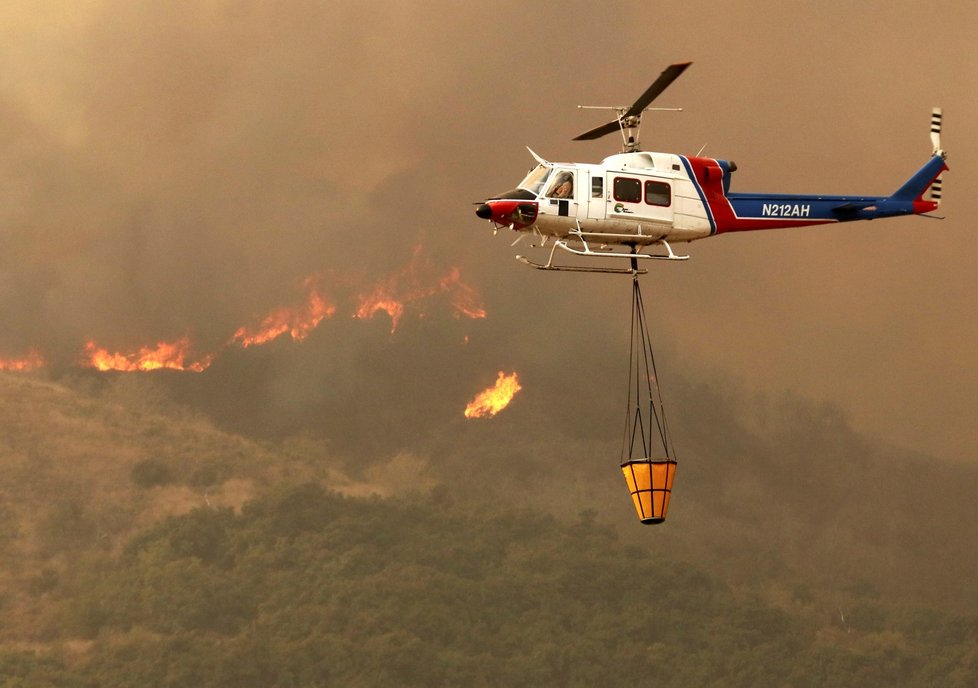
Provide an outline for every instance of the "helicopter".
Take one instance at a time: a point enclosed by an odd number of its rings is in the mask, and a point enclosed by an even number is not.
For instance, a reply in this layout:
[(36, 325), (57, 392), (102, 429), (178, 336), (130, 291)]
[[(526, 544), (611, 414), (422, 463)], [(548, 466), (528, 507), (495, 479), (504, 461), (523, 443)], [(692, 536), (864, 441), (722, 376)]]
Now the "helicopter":
[[(539, 270), (643, 274), (639, 260), (687, 260), (690, 256), (677, 254), (672, 246), (731, 232), (798, 227), (911, 215), (930, 216), (940, 205), (943, 173), (948, 169), (940, 140), (944, 112), (936, 107), (931, 114), (932, 157), (890, 196), (872, 196), (752, 193), (730, 192), (731, 179), (738, 166), (731, 160), (642, 151), (638, 140), (643, 113), (652, 110), (681, 111), (681, 108), (653, 108), (650, 104), (693, 63), (687, 62), (670, 64), (631, 106), (577, 106), (581, 108), (613, 110), (616, 118), (577, 136), (573, 140), (592, 140), (620, 131), (623, 149), (598, 164), (550, 162), (528, 149), (537, 164), (515, 188), (477, 203), (476, 216), (489, 221), (495, 231), (504, 227), (520, 233), (513, 246), (527, 235), (536, 236), (535, 249), (553, 241), (547, 262), (538, 262), (517, 254), (516, 259)], [(557, 264), (554, 257), (558, 249), (571, 256), (572, 264)], [(609, 261), (628, 259), (630, 267), (616, 266)]]

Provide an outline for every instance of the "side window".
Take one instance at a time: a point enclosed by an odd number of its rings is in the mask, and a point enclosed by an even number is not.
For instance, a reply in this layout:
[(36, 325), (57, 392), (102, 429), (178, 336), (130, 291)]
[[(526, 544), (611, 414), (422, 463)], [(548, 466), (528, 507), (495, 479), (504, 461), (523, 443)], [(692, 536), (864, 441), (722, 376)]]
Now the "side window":
[(645, 203), (658, 206), (669, 206), (671, 203), (671, 188), (668, 183), (653, 181), (646, 181), (645, 186)]
[(603, 197), (603, 178), (598, 176), (592, 176), (591, 183), (591, 198), (599, 199)]
[(615, 200), (623, 202), (637, 203), (641, 202), (642, 184), (638, 179), (618, 177), (615, 177), (613, 183), (613, 192)]
[(566, 171), (561, 171), (556, 174), (546, 195), (551, 198), (565, 199), (573, 197), (574, 193), (573, 184), (574, 186), (574, 178), (573, 173)]

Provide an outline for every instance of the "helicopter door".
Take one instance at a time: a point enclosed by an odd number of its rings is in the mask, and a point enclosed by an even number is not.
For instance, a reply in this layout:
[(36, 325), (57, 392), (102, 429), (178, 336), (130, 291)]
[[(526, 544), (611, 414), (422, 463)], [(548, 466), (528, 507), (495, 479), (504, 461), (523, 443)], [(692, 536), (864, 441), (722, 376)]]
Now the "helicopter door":
[(607, 182), (609, 189), (606, 203), (608, 218), (627, 220), (647, 220), (656, 223), (671, 224), (673, 220), (672, 195), (671, 185), (668, 181), (619, 173), (608, 174)]
[(590, 177), (589, 191), (589, 195), (586, 202), (587, 206), (586, 218), (590, 219), (603, 220), (606, 214), (606, 205), (604, 189), (604, 174), (591, 172), (588, 176)]
[[(574, 201), (575, 195), (575, 175), (574, 170), (557, 170), (551, 178), (550, 183), (545, 195), (548, 200), (550, 208), (549, 212), (562, 217), (577, 216), (577, 205)], [(573, 214), (571, 211), (573, 205)]]

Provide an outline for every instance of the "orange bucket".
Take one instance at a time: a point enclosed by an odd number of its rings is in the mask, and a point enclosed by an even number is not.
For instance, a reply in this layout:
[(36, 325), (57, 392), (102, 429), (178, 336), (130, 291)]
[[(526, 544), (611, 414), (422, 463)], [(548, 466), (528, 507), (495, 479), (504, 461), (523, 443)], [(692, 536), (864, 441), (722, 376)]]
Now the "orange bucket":
[(638, 516), (642, 524), (653, 524), (662, 523), (665, 519), (669, 503), (677, 462), (671, 459), (643, 459), (639, 460), (629, 460), (621, 465), (622, 470)]

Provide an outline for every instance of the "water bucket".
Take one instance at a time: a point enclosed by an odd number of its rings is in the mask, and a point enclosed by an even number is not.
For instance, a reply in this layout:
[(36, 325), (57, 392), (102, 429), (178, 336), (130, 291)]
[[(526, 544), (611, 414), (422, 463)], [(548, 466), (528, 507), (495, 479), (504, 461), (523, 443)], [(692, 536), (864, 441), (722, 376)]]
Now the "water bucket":
[(669, 503), (677, 462), (671, 459), (641, 459), (627, 461), (621, 465), (638, 517), (643, 524), (653, 524), (662, 523), (665, 519)]

